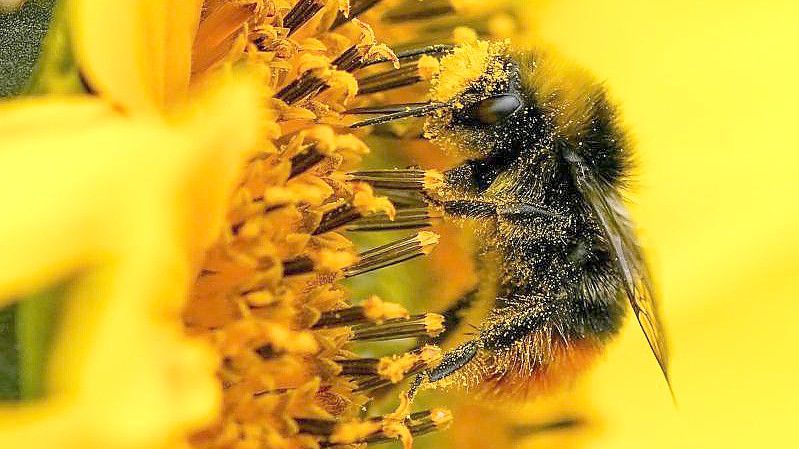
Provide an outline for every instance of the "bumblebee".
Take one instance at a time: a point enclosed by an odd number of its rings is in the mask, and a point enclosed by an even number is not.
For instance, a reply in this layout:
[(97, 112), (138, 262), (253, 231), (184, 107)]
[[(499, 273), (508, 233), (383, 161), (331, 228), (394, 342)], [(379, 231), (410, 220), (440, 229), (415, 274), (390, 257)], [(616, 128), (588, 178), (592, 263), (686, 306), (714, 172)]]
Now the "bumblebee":
[(494, 302), (488, 314), (465, 342), (444, 353), (439, 364), (416, 377), (412, 391), (425, 382), (435, 386), (453, 384), (494, 396), (528, 397), (561, 383), (580, 371), (619, 330), (629, 307), (633, 311), (667, 381), (668, 354), (648, 270), (629, 215), (623, 203), (623, 194), (631, 169), (631, 143), (603, 86), (580, 68), (570, 68), (545, 52), (513, 49), (506, 43), (480, 41), (446, 51), (440, 61), (439, 74), (433, 79), (429, 102), (362, 108), (353, 112), (377, 115), (352, 126), (376, 125), (408, 117), (425, 117), (424, 134), (431, 142), (462, 157), (463, 163), (445, 171), (437, 183), (426, 183), (423, 192), (426, 201), (448, 218), (475, 222), (481, 280), (476, 290), (460, 300), (454, 308), (445, 313), (449, 325), (458, 324), (457, 310), (477, 297), (487, 297)]

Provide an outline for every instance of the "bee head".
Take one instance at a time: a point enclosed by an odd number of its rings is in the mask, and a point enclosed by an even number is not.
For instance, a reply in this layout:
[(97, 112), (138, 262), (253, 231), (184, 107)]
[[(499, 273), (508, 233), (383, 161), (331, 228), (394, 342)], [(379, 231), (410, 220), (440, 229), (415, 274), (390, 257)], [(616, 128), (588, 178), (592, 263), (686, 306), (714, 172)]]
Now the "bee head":
[(431, 113), (425, 125), (425, 136), (445, 148), (467, 157), (475, 158), (512, 152), (521, 129), (533, 129), (528, 108), (530, 104), (521, 88), (521, 79), (517, 63), (508, 55), (506, 43), (479, 42), (460, 47), (442, 60), (439, 75), (435, 80), (431, 93), (432, 101), (448, 105)]
[(569, 157), (577, 156), (602, 180), (612, 185), (623, 179), (628, 170), (628, 141), (616, 117), (616, 110), (607, 98), (605, 91), (588, 73), (564, 63), (551, 55), (532, 51), (511, 51), (506, 43), (481, 41), (460, 47), (441, 60), (439, 76), (433, 82), (431, 101), (448, 106), (432, 111), (425, 124), (425, 136), (444, 148), (468, 158), (501, 158), (507, 161), (523, 155), (527, 159), (553, 158), (567, 165)]

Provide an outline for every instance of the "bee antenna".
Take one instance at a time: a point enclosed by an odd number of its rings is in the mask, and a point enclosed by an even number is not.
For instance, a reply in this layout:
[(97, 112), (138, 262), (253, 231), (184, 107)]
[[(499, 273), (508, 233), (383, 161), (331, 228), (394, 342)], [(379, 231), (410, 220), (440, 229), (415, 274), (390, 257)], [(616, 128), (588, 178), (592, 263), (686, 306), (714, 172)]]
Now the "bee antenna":
[(386, 123), (397, 120), (410, 117), (419, 117), (424, 116), (433, 111), (449, 106), (449, 103), (433, 102), (427, 102), (423, 103), (412, 103), (393, 105), (387, 105), (376, 108), (357, 108), (344, 113), (357, 114), (368, 114), (373, 113), (382, 115), (351, 124), (349, 128), (356, 128)]

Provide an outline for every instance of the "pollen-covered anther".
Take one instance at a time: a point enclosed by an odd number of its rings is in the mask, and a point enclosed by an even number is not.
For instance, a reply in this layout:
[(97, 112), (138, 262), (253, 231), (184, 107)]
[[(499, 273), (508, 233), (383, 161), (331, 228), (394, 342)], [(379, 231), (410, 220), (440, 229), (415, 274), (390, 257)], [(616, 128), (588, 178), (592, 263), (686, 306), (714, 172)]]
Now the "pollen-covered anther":
[(439, 359), (441, 355), (441, 350), (437, 346), (427, 345), (418, 350), (407, 353), (400, 356), (381, 357), (377, 367), (377, 374), (380, 376), (389, 380), (393, 383), (399, 382), (408, 375), (418, 372), (423, 369), (429, 367), (432, 362)]
[(335, 310), (326, 311), (321, 314), (313, 327), (315, 329), (348, 326), (367, 323), (379, 323), (387, 319), (408, 318), (409, 314), (405, 308), (398, 304), (384, 301), (375, 296), (373, 296), (363, 301), (361, 305)]
[(421, 337), (434, 337), (440, 334), (443, 330), (444, 317), (438, 314), (428, 313), (426, 314), (414, 315), (407, 318), (391, 319), (378, 324), (371, 324), (371, 323), (356, 325), (351, 328), (352, 340), (373, 341), (384, 341), (397, 339)]
[(399, 190), (413, 190), (422, 191), (440, 185), (443, 181), (443, 175), (436, 170), (408, 169), (382, 169), (378, 170), (370, 170), (349, 172), (349, 180), (354, 181), (365, 182), (376, 188)]
[(368, 184), (362, 183), (352, 185), (353, 195), (351, 201), (340, 204), (325, 212), (322, 217), (320, 223), (313, 232), (314, 235), (322, 234), (333, 230), (362, 218), (375, 214), (385, 217), (391, 222), (396, 214), (395, 206), (385, 197), (379, 196), (375, 196), (371, 187)]
[(342, 368), (341, 375), (351, 376), (356, 386), (355, 392), (367, 392), (393, 384), (398, 383), (409, 376), (431, 368), (441, 356), (441, 350), (437, 346), (427, 345), (426, 346), (404, 354), (383, 357), (378, 359), (374, 358), (345, 359), (336, 361)]
[(349, 22), (378, 4), (382, 0), (352, 0), (348, 10), (340, 11), (339, 12), (330, 29), (333, 30)]
[(399, 439), (402, 443), (404, 449), (412, 448), (413, 437), (419, 436), (435, 430), (441, 430), (447, 427), (452, 421), (452, 415), (447, 409), (435, 408), (430, 410), (417, 412), (404, 417), (398, 417), (395, 412), (380, 418), (374, 418), (364, 421), (355, 421), (339, 424), (333, 427), (328, 439), (322, 442), (322, 446), (363, 443), (376, 444)]
[(379, 322), (386, 319), (407, 318), (410, 316), (407, 310), (401, 305), (396, 303), (384, 301), (378, 297), (373, 295), (362, 302), (363, 312), (368, 319), (373, 322)]
[(345, 277), (352, 277), (402, 262), (417, 257), (425, 255), (430, 253), (439, 240), (439, 236), (433, 232), (423, 231), (412, 236), (397, 240), (382, 246), (368, 250), (360, 254), (358, 262), (344, 269), (343, 273)]

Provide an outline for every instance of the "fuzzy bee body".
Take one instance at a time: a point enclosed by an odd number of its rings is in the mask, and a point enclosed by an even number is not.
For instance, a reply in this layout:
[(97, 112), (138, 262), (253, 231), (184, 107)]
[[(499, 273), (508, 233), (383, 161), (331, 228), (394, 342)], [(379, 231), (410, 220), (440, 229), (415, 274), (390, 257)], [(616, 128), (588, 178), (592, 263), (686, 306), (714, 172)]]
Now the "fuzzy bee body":
[(477, 256), (484, 269), (478, 295), (494, 297), (493, 307), (470, 339), (445, 354), (440, 364), (425, 374), (431, 384), (456, 384), (494, 395), (527, 396), (567, 380), (582, 369), (620, 328), (630, 303), (665, 375), (666, 351), (645, 263), (621, 196), (630, 167), (630, 145), (602, 86), (581, 70), (567, 67), (543, 53), (511, 50), (505, 44), (482, 42), (458, 49), (441, 61), (441, 72), (432, 84), (431, 99), (422, 115), (426, 115), (425, 134), (434, 143), (465, 158), (463, 163), (445, 172), (441, 184), (425, 193), (430, 202), (452, 218), (474, 221), (480, 248)]

